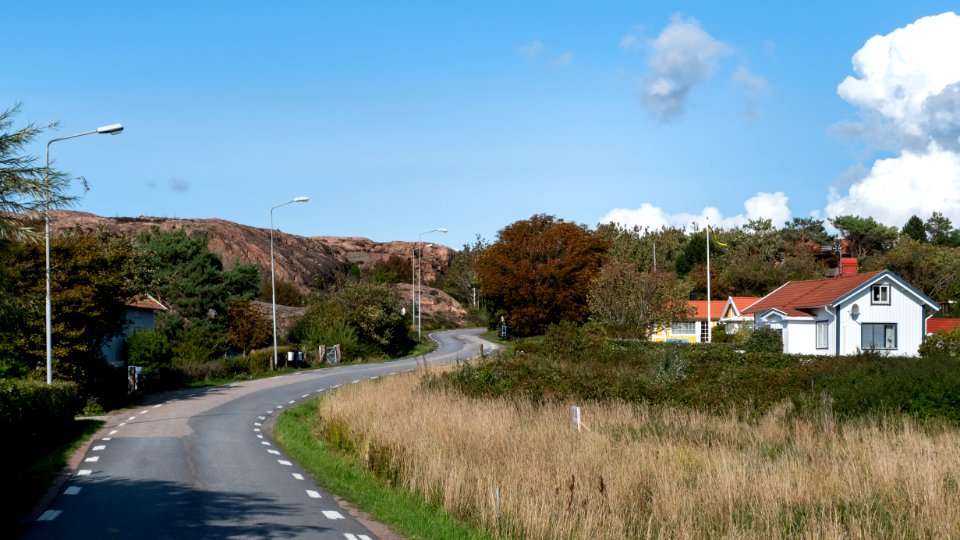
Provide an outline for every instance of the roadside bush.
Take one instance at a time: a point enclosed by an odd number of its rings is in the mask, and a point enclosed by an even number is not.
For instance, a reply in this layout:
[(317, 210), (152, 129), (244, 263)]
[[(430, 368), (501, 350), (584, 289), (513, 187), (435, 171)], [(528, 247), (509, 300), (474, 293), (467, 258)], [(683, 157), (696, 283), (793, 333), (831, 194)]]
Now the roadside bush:
[(582, 358), (586, 356), (595, 356), (603, 351), (607, 345), (607, 338), (602, 326), (591, 322), (582, 326), (570, 321), (564, 321), (558, 324), (548, 325), (541, 347), (542, 352), (551, 359), (572, 358)]
[(227, 347), (227, 341), (223, 332), (215, 328), (199, 325), (194, 325), (186, 328), (177, 335), (176, 341), (172, 348), (173, 356), (173, 364), (176, 366), (196, 364), (200, 364), (222, 356)]
[(17, 444), (0, 444), (0, 453), (5, 455), (12, 450), (22, 453), (24, 444), (29, 448), (38, 448), (73, 422), (74, 418), (83, 408), (83, 399), (78, 385), (71, 382), (56, 382), (48, 386), (44, 381), (0, 379), (0, 432), (9, 443), (16, 440)]
[(919, 349), (919, 354), (923, 357), (927, 357), (937, 355), (945, 355), (953, 358), (960, 357), (960, 328), (946, 332), (938, 332), (925, 337)]
[(207, 362), (194, 364), (182, 364), (176, 367), (183, 375), (185, 380), (189, 382), (198, 382), (210, 379), (221, 379), (229, 377), (231, 373), (226, 361), (221, 360)]
[(170, 365), (173, 352), (169, 340), (164, 333), (154, 330), (137, 330), (127, 337), (128, 365), (140, 366), (147, 370), (166, 365)]

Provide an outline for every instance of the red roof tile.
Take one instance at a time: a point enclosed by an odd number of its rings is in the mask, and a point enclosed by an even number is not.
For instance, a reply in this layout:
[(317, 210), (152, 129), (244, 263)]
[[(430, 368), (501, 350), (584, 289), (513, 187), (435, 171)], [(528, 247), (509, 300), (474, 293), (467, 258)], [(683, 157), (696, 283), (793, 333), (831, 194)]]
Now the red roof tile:
[(956, 318), (932, 318), (927, 320), (927, 324), (926, 333), (947, 332), (960, 327), (960, 319)]
[(789, 316), (812, 316), (802, 310), (806, 308), (812, 308), (830, 304), (877, 276), (881, 271), (876, 271), (835, 278), (831, 278), (790, 282), (764, 297), (748, 308), (750, 313), (757, 313), (772, 309), (777, 309)]
[(138, 296), (125, 304), (129, 307), (133, 307), (145, 309), (150, 309), (156, 311), (166, 311), (168, 308), (162, 304), (150, 295)]
[[(692, 320), (707, 320), (707, 301), (691, 300), (688, 302), (688, 306), (692, 308), (693, 313)], [(719, 320), (723, 314), (723, 311), (727, 301), (712, 300), (710, 303), (710, 314), (711, 320)]]
[(761, 297), (731, 297), (736, 308), (739, 313), (743, 314), (744, 310), (761, 299)]

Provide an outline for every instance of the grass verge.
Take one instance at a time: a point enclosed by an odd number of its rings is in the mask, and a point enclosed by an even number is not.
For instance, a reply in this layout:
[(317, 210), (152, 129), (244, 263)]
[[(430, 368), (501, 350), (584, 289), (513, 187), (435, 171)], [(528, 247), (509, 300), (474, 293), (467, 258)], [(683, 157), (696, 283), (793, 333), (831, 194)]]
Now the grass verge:
[(367, 513), (375, 520), (387, 525), (393, 530), (411, 539), (485, 539), (491, 537), (485, 533), (471, 528), (450, 518), (441, 509), (426, 505), (421, 499), (386, 485), (361, 467), (355, 462), (331, 449), (316, 436), (313, 429), (321, 398), (317, 398), (288, 410), (279, 417), (275, 428), (274, 437), (284, 450), (325, 487), (359, 509)]
[(41, 499), (54, 480), (80, 446), (90, 439), (103, 424), (101, 420), (81, 419), (76, 421), (46, 448), (37, 448), (24, 454), (28, 456), (36, 454), (37, 458), (21, 467), (11, 468), (5, 476), (4, 485), (8, 492), (16, 495), (0, 506), (0, 529), (9, 531), (16, 526), (18, 521), (28, 514)]

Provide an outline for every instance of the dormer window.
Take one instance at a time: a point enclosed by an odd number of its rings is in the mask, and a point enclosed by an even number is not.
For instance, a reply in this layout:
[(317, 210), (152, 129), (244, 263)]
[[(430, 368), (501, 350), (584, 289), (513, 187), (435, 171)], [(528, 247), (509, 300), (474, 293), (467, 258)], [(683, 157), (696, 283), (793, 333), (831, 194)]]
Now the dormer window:
[(886, 284), (881, 285), (873, 285), (871, 293), (871, 303), (877, 305), (890, 305), (890, 286)]

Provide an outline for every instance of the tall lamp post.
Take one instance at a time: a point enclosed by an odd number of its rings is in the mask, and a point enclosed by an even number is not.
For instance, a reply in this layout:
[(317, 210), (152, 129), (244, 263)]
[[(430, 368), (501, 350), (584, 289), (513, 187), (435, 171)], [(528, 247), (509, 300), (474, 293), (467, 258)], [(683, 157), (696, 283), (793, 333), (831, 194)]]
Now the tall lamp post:
[[(421, 329), (421, 316), (422, 306), (421, 302), (422, 296), (422, 268), (421, 264), (422, 254), (422, 248), (420, 248), (419, 256), (417, 258), (417, 272), (415, 272), (416, 283), (414, 286), (414, 298), (416, 311), (415, 313), (417, 322), (418, 338), (418, 342), (422, 340)], [(448, 228), (437, 228), (432, 230), (423, 232), (418, 235), (417, 246), (421, 243), (422, 236), (435, 232), (444, 233), (448, 232)], [(417, 249), (415, 248), (415, 254), (417, 254)]]
[[(45, 259), (46, 281), (45, 316), (46, 360), (46, 384), (52, 384), (52, 332), (51, 279), (50, 246), (49, 187), (45, 211)], [(53, 143), (65, 140), (93, 134), (106, 134), (115, 135), (121, 133), (124, 129), (121, 123), (117, 123), (99, 127), (94, 130), (51, 139), (46, 144), (45, 182), (49, 182), (50, 170), (50, 148)]]
[(280, 207), (293, 203), (308, 202), (310, 197), (304, 196), (298, 196), (289, 201), (273, 207), (270, 210), (270, 247), (271, 269), (272, 312), (273, 334), (273, 359), (271, 369), (275, 371), (278, 361), (277, 327), (276, 308), (275, 277), (274, 248), (274, 239), (273, 210)]

